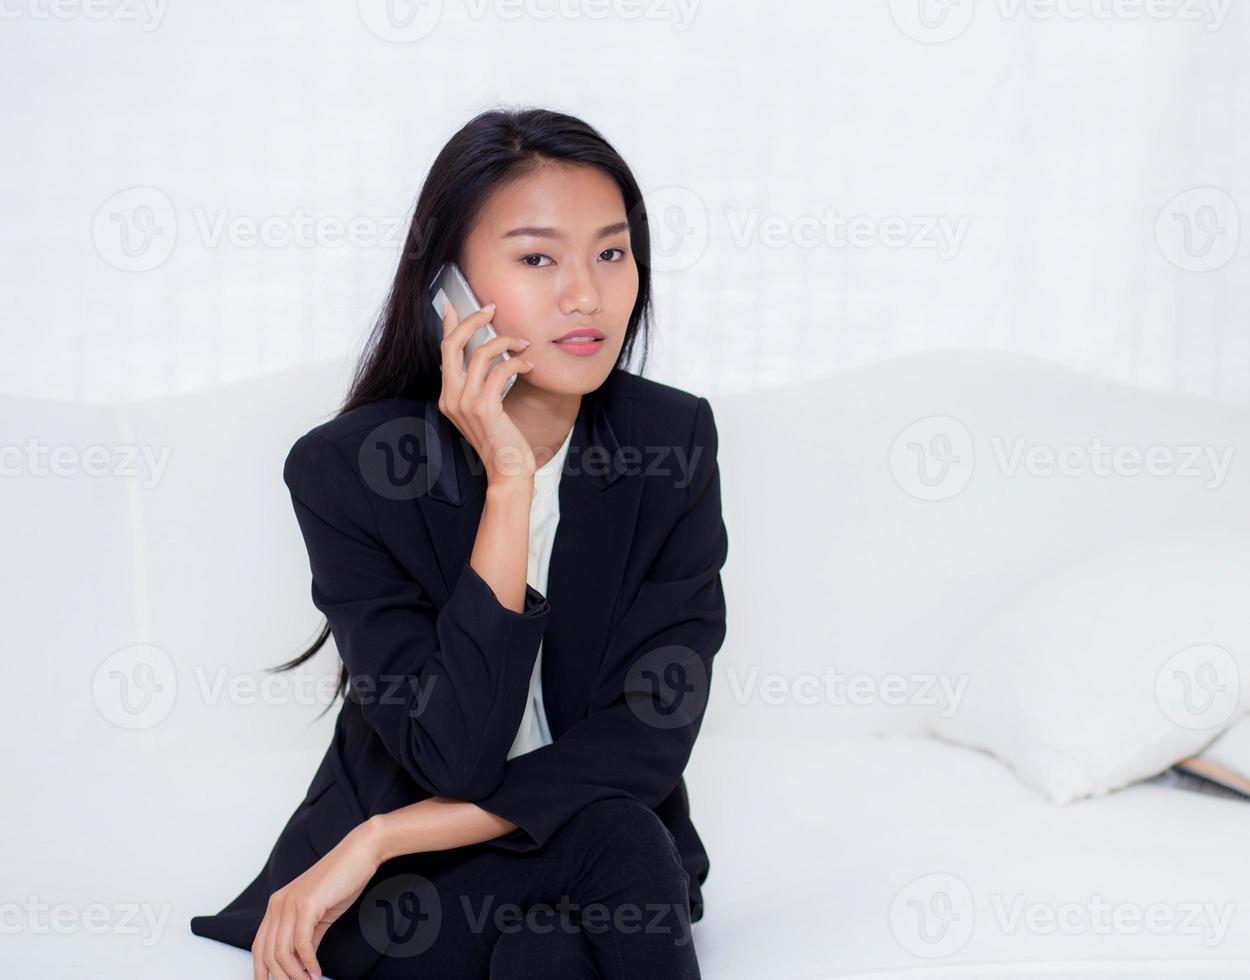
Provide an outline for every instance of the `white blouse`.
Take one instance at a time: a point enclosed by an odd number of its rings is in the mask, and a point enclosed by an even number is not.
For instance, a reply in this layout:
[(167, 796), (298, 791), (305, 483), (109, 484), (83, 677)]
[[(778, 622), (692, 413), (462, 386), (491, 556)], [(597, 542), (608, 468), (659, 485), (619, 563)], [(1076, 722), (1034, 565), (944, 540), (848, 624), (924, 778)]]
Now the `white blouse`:
[[(559, 518), (559, 484), (572, 433), (572, 428), (552, 458), (535, 471), (529, 530), (528, 583), (540, 593), (546, 594), (549, 564)], [(521, 723), (507, 759), (523, 754), (552, 742), (544, 709), (541, 685), (542, 647), (540, 643), (530, 682), (529, 694)]]

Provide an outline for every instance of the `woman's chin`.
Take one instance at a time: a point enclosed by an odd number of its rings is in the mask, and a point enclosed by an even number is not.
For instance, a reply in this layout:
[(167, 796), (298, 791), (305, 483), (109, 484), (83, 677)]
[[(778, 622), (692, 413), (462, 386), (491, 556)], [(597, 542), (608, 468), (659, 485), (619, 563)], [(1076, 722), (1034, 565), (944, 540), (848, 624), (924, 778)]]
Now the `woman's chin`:
[(537, 361), (533, 370), (518, 375), (512, 390), (564, 395), (584, 395), (599, 388), (611, 372), (614, 362), (605, 361), (581, 366), (557, 365)]

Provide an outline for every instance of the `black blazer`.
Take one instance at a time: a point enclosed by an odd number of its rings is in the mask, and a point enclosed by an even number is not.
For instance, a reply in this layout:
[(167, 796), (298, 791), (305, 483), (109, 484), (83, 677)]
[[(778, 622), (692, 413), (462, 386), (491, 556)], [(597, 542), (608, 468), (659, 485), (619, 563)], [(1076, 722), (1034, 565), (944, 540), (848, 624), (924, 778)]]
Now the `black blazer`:
[[(431, 399), (390, 398), (368, 403), (315, 427), (294, 442), (283, 474), (310, 558), (313, 603), (326, 617), (351, 679), (330, 746), (303, 800), (291, 816), (257, 878), (219, 914), (192, 918), (192, 931), (249, 950), (271, 894), (303, 872), (367, 817), (436, 795), (472, 801), (518, 825), (518, 830), (483, 845), (515, 851), (535, 851), (586, 804), (610, 797), (634, 798), (653, 808), (672, 832), (689, 876), (692, 918), (699, 919), (709, 860), (692, 823), (682, 774), (701, 725), (714, 659), (727, 631), (721, 571), (729, 547), (721, 510), (716, 425), (707, 399), (615, 368), (602, 386), (582, 398), (559, 486), (560, 518), (551, 556), (546, 596), (527, 584), (524, 612), (508, 610), (468, 563), (484, 504), (485, 470), (476, 452)], [(540, 640), (544, 702), (553, 743), (507, 761), (523, 713)], [(338, 922), (322, 941), (350, 944), (346, 961), (370, 965), (378, 955)]]

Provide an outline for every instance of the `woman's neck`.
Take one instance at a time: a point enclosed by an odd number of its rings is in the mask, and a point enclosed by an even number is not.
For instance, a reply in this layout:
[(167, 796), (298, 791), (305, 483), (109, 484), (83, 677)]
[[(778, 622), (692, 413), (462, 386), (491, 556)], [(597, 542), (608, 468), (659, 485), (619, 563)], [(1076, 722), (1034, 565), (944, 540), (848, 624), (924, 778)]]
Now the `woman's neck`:
[(529, 444), (539, 468), (551, 459), (567, 437), (578, 415), (583, 395), (579, 393), (568, 394), (546, 391), (525, 383), (519, 378), (503, 402), (505, 410)]

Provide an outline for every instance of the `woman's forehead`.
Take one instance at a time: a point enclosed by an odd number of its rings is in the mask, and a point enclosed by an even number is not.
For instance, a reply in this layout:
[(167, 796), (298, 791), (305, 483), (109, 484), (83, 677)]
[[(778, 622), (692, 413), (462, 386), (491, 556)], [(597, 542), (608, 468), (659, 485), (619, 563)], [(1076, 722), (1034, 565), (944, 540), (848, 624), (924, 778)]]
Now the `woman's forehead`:
[(524, 232), (533, 237), (546, 237), (556, 240), (584, 240), (599, 237), (602, 231), (625, 220), (623, 197), (614, 181), (596, 167), (546, 166), (510, 181), (491, 194), (481, 212), (475, 231), (492, 240), (519, 236)]

